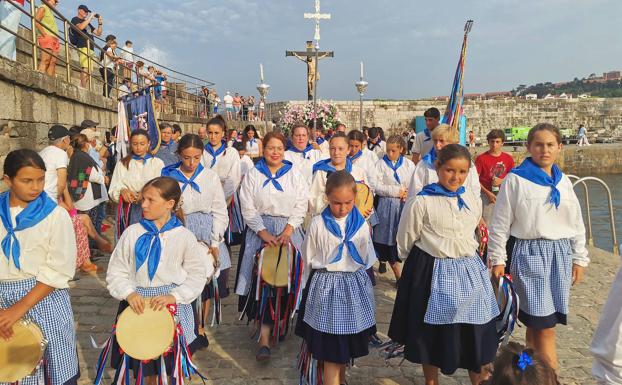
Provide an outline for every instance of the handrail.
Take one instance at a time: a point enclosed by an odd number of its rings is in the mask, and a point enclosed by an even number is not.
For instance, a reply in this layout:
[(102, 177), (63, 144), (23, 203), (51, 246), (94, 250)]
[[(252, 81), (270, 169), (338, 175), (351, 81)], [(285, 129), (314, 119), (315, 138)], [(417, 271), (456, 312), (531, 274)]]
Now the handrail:
[(611, 191), (608, 185), (602, 180), (598, 178), (589, 176), (580, 178), (573, 183), (573, 187), (580, 183), (587, 181), (594, 181), (600, 183), (605, 189), (607, 193), (609, 209), (610, 223), (612, 235), (613, 245), (613, 254), (618, 256), (620, 252), (618, 243), (616, 230), (615, 223), (615, 218), (612, 197)]
[[(584, 196), (586, 211), (587, 220), (588, 228), (587, 230), (588, 234), (588, 243), (590, 246), (594, 246), (593, 234), (592, 227), (591, 214), (589, 194), (589, 190), (587, 185), (584, 181), (580, 181), (584, 189)], [(568, 178), (572, 181), (576, 181), (581, 180), (577, 175), (567, 174)]]
[[(4, 25), (0, 25), (0, 29), (7, 31), (17, 38), (32, 46), (32, 69), (37, 70), (39, 65), (37, 51), (39, 49), (56, 59), (58, 64), (66, 68), (66, 78), (67, 82), (72, 82), (72, 71), (82, 73), (83, 69), (75, 65), (70, 57), (70, 49), (77, 52), (78, 48), (69, 42), (69, 29), (86, 39), (89, 52), (92, 52), (87, 61), (88, 67), (88, 89), (93, 91), (92, 82), (93, 78), (104, 85), (108, 83), (107, 79), (108, 71), (102, 71), (101, 78), (93, 74), (91, 70), (95, 61), (95, 67), (101, 69), (105, 67), (96, 59), (95, 50), (104, 51), (101, 47), (80, 30), (78, 29), (53, 6), (49, 5), (47, 0), (41, 0), (42, 3), (48, 5), (56, 19), (61, 21), (63, 30), (55, 34), (61, 43), (65, 44), (64, 58), (60, 52), (56, 54), (45, 48), (40, 47), (37, 40), (37, 26), (42, 26), (53, 34), (54, 32), (36, 20), (36, 9), (34, 5), (34, 0), (28, 0), (30, 11), (11, 0), (6, 0), (30, 20), (30, 27), (24, 26), (32, 36), (32, 41), (8, 29)], [(198, 92), (188, 92), (184, 90), (179, 90), (175, 84), (181, 84), (187, 87), (197, 83), (167, 75), (168, 88), (174, 91), (174, 95), (169, 94), (168, 98), (161, 102), (161, 112), (164, 112), (164, 106), (170, 104), (176, 115), (180, 110), (196, 117), (201, 116), (202, 105), (207, 105), (207, 97)], [(112, 70), (115, 74), (115, 82), (108, 88), (108, 96), (111, 96), (112, 90), (116, 90), (118, 97), (119, 93), (119, 74), (115, 71), (118, 69), (128, 69), (126, 65), (120, 64)], [(202, 81), (204, 80), (172, 70), (146, 58), (146, 62), (152, 63), (158, 67), (166, 68), (189, 78)], [(173, 82), (170, 79), (179, 80), (181, 83)], [(212, 85), (215, 83), (204, 81)], [(141, 55), (133, 54), (137, 57)]]

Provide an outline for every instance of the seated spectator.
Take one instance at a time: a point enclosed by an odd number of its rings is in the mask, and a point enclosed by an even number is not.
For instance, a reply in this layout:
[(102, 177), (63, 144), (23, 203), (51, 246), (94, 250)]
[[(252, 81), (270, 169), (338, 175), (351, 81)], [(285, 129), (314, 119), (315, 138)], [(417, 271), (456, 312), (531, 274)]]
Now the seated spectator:
[(55, 76), (55, 71), (57, 59), (60, 49), (60, 45), (58, 35), (58, 27), (53, 13), (49, 7), (55, 8), (59, 0), (48, 0), (47, 3), (43, 3), (37, 10), (35, 17), (37, 21), (36, 25), (37, 35), (37, 43), (41, 50), (41, 57), (38, 70), (51, 76)]

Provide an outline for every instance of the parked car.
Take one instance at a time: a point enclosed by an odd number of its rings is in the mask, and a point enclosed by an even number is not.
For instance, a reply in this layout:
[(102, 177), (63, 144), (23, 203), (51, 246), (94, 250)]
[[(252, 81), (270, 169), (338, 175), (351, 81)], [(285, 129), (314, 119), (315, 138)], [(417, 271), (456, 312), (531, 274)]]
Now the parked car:
[(506, 143), (519, 142), (525, 142), (527, 139), (528, 133), (531, 127), (525, 126), (521, 126), (519, 127), (515, 127), (507, 128), (504, 130), (506, 138)]

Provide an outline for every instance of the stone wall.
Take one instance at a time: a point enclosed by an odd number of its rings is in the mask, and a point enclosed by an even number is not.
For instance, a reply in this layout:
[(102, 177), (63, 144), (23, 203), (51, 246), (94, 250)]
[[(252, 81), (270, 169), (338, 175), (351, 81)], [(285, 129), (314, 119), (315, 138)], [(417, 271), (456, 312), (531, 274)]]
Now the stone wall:
[[(469, 128), (474, 130), (479, 138), (483, 138), (492, 129), (519, 126), (532, 126), (541, 122), (550, 122), (562, 128), (578, 129), (579, 124), (585, 124), (592, 134), (622, 138), (622, 98), (589, 98), (562, 100), (553, 99), (530, 100), (518, 99), (465, 101), (465, 109)], [(422, 116), (426, 108), (437, 107), (442, 113), (446, 106), (445, 102), (425, 100), (407, 101), (363, 101), (364, 121), (363, 126), (379, 126), (391, 132), (400, 132), (408, 129), (415, 116)], [(341, 120), (350, 128), (359, 127), (359, 101), (334, 101), (338, 109)], [(288, 102), (270, 103), (273, 111), (280, 111)], [(278, 119), (278, 112), (269, 117)], [(306, 103), (299, 101), (295, 101), (291, 103)]]

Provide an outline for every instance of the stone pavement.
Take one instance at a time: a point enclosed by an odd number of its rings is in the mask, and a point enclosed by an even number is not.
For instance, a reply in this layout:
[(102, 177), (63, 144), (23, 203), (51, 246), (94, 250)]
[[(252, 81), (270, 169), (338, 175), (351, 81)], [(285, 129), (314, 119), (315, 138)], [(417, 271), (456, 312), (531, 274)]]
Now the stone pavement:
[[(210, 347), (197, 353), (194, 358), (208, 379), (207, 384), (290, 385), (298, 384), (298, 375), (295, 366), (301, 339), (292, 334), (285, 341), (273, 349), (273, 357), (268, 363), (260, 364), (255, 361), (256, 343), (251, 339), (252, 327), (238, 320), (237, 297), (233, 295), (223, 301), (223, 324), (209, 330)], [(568, 326), (558, 328), (558, 345), (562, 383), (566, 385), (590, 385), (596, 383), (591, 377), (591, 360), (588, 347), (611, 282), (619, 265), (618, 258), (602, 250), (591, 249), (592, 262), (581, 285), (572, 290), (571, 307)], [(100, 344), (107, 338), (119, 303), (110, 297), (105, 287), (105, 268), (107, 264), (107, 257), (96, 262), (103, 270), (96, 275), (79, 274), (80, 279), (73, 285), (71, 292), (77, 328), (82, 377), (80, 385), (91, 383), (99, 351), (91, 346), (90, 335)], [(394, 359), (388, 365), (373, 348), (369, 356), (356, 361), (355, 367), (349, 370), (347, 380), (350, 385), (374, 384), (379, 385), (423, 384), (423, 376), (420, 366)], [(390, 320), (395, 293), (393, 276), (390, 271), (379, 277), (375, 291), (376, 295), (378, 328), (380, 336), (385, 339)], [(441, 378), (441, 384), (470, 384), (466, 371), (460, 370), (454, 376)], [(516, 341), (524, 342), (524, 330), (519, 328), (513, 337)], [(103, 383), (110, 384), (112, 372), (108, 372)], [(234, 249), (234, 267), (238, 249)], [(235, 274), (230, 274), (232, 288)], [(192, 384), (201, 384), (199, 380), (193, 379)]]

